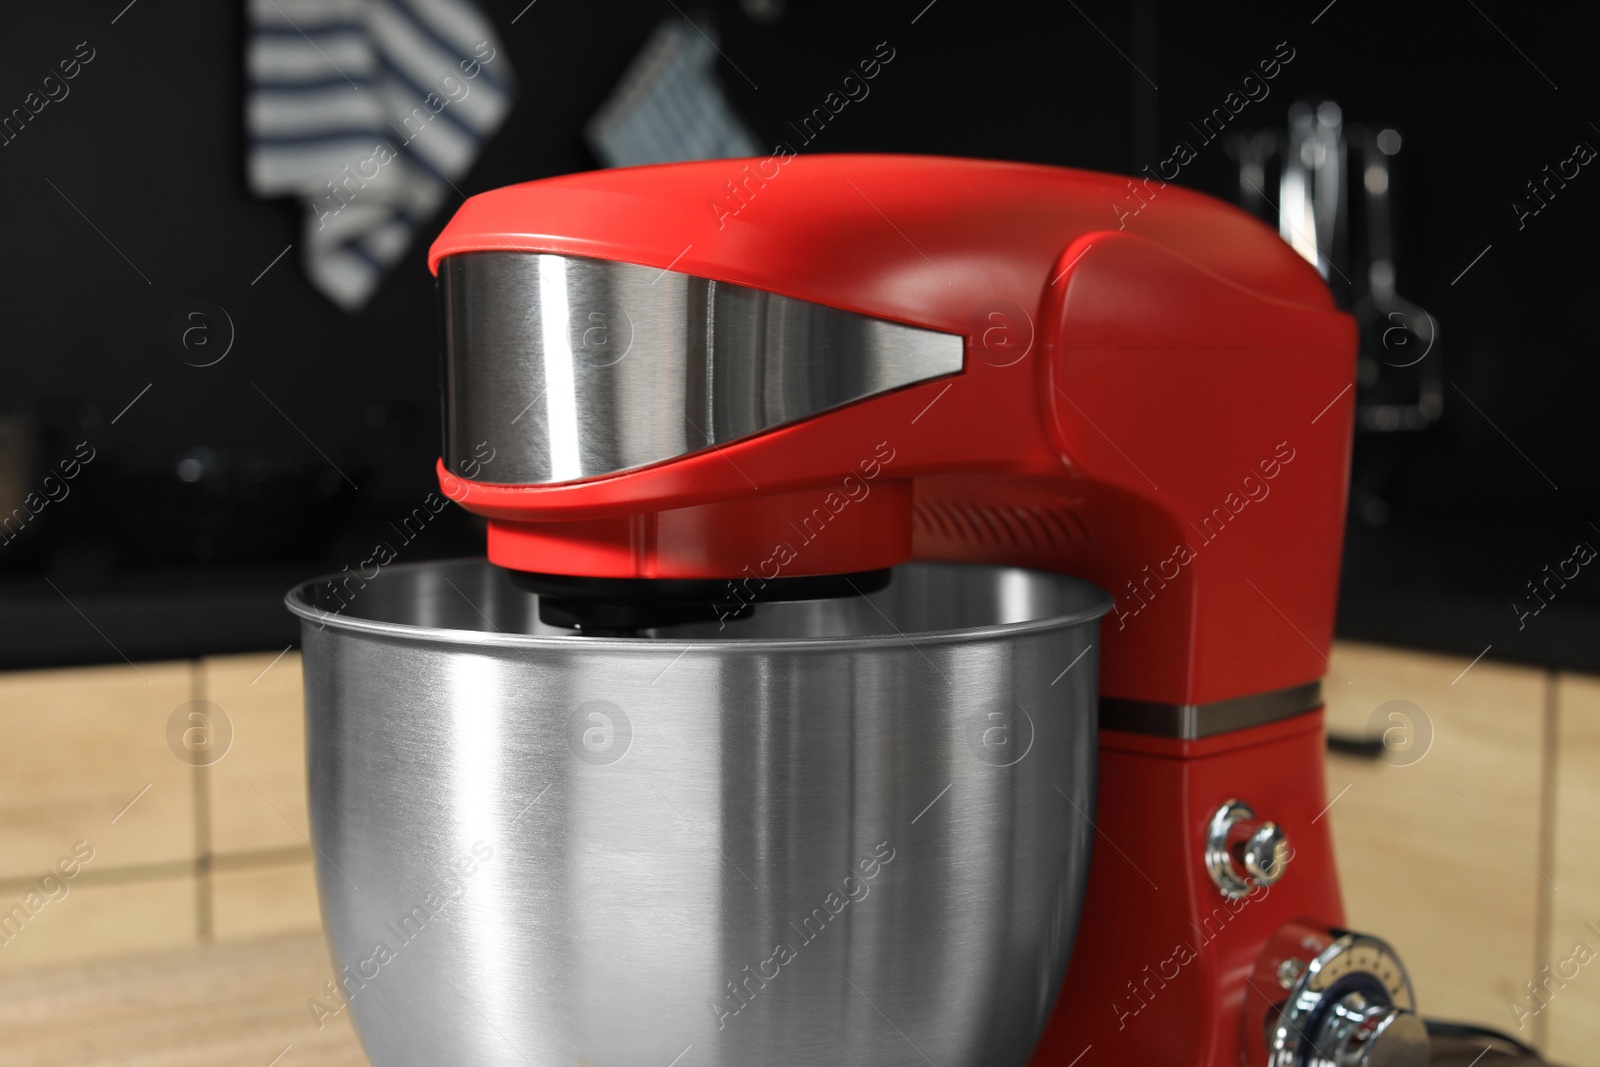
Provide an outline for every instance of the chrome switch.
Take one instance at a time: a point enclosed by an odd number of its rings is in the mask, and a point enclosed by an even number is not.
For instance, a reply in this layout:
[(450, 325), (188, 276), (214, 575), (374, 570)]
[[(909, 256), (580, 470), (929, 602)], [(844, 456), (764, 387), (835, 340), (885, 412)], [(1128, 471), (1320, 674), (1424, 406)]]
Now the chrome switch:
[(1247, 895), (1255, 886), (1271, 886), (1281, 879), (1291, 857), (1287, 834), (1276, 823), (1258, 820), (1250, 805), (1235, 799), (1224, 803), (1213, 816), (1207, 831), (1205, 861), (1209, 875), (1225, 897), (1235, 899)]

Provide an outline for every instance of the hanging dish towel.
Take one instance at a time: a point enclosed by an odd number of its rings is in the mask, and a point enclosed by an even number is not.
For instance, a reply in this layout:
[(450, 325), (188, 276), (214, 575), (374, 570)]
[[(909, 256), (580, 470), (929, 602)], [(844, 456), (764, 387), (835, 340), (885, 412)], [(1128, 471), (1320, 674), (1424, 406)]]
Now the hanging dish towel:
[(659, 24), (612, 93), (586, 127), (590, 145), (608, 167), (694, 160), (753, 156), (759, 154), (756, 140), (729, 106), (712, 66), (718, 55), (713, 29), (703, 30), (684, 18), (670, 17)]
[(513, 71), (494, 30), (470, 0), (247, 0), (249, 19), (246, 120), (249, 182), (258, 196), (297, 196), (307, 209), (302, 253), (306, 272), (317, 288), (349, 312), (361, 308), (412, 240), (475, 161), (483, 142), (501, 126), (516, 92)]

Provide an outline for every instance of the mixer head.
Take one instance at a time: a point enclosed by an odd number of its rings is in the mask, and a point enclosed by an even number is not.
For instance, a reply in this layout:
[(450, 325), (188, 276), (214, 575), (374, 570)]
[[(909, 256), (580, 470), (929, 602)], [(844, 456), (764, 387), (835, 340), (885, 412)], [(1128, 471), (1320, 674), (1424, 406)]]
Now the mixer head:
[[(674, 460), (815, 416), (868, 397), (960, 371), (962, 339), (741, 286), (626, 263), (547, 254), (488, 251), (447, 257), (438, 265), (446, 315), (447, 462), (498, 483), (545, 485), (598, 479)], [(559, 530), (577, 540), (548, 555), (521, 554), (510, 562), (518, 585), (539, 595), (542, 621), (588, 633), (630, 632), (684, 621), (729, 621), (747, 616), (759, 602), (853, 595), (883, 588), (889, 564), (904, 561), (903, 545), (887, 543), (860, 560), (835, 561), (848, 537), (859, 548), (882, 453), (842, 473), (835, 494), (820, 494), (815, 507), (793, 506), (784, 543), (804, 547), (808, 558), (792, 560), (772, 542), (697, 567), (687, 562), (708, 525), (749, 524), (751, 516), (703, 514), (688, 526), (647, 514)], [(841, 533), (838, 517), (850, 505), (855, 535)], [(609, 550), (615, 554), (596, 568), (595, 554)]]
[(1006, 563), (1066, 572), (1094, 581), (1119, 598), (1103, 651), (1106, 688), (1124, 698), (1180, 706), (1314, 682), (1332, 625), (1349, 435), (1348, 415), (1313, 421), (1352, 381), (1354, 337), (1317, 273), (1271, 232), (1235, 208), (1151, 179), (1137, 190), (1149, 203), (1131, 223), (1116, 210), (1135, 182), (1059, 168), (921, 157), (810, 156), (678, 164), (564, 176), (479, 194), (463, 206), (430, 250), (445, 309), (445, 451), (438, 470), (447, 496), (488, 519), (488, 557), (542, 597), (543, 619), (587, 633), (631, 632), (693, 619), (728, 624), (771, 600), (868, 593), (888, 569), (914, 558)]

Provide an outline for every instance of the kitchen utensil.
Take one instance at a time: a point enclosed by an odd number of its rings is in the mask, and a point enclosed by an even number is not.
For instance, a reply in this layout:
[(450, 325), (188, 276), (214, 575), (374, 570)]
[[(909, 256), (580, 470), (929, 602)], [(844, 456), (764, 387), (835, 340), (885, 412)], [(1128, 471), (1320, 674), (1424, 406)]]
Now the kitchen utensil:
[[(1109, 1063), (1410, 1065), (1425, 1062), (1409, 981), (1388, 945), (1345, 931), (1325, 812), (1320, 684), (1332, 631), (1351, 432), (1356, 332), (1313, 267), (1248, 214), (1151, 178), (1141, 180), (1138, 231), (1111, 229), (1129, 180), (1046, 167), (917, 157), (776, 155), (564, 176), (484, 193), (466, 203), (430, 250), (445, 311), (445, 436), (439, 493), (487, 519), (488, 562), (332, 577), (291, 599), (304, 620), (319, 879), (340, 964), (355, 968), (450, 862), (477, 873), (408, 964), (404, 952), (349, 1003), (374, 1063), (817, 1063), (1088, 1067)], [(882, 845), (875, 889), (788, 963), (762, 940), (790, 935), (772, 925)], [(1098, 691), (1097, 796), (1087, 803), (1081, 689), (1091, 671)], [(1097, 637), (1088, 619), (1106, 603), (1043, 571), (1095, 584), (1113, 598)], [(998, 768), (972, 755), (1015, 752), (1022, 725), (1033, 731), (1020, 760)]]
[(1091, 647), (1109, 598), (1085, 582), (1043, 572), (980, 565), (908, 564), (875, 596), (768, 604), (719, 631), (714, 623), (668, 626), (634, 638), (584, 638), (538, 622), (535, 599), (482, 560), (391, 567), (341, 606), (315, 581), (290, 595), (304, 622), (311, 798), (327, 929), (356, 986), (348, 1002), (375, 1064), (665, 1063), (691, 1045), (696, 1063), (903, 1063), (916, 1054), (877, 1012), (894, 1019), (936, 1063), (1022, 1062), (1049, 1014), (1079, 913), (1090, 851), (1096, 693), (1093, 657), (1052, 682)]

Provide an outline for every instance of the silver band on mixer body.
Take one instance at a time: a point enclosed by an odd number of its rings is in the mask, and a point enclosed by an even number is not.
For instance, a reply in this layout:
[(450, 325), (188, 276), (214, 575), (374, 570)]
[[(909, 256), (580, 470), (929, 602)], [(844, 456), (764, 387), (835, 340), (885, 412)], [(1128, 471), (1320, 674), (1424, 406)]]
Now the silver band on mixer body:
[(633, 637), (581, 637), (539, 623), (535, 598), (481, 560), (394, 566), (338, 604), (309, 582), (287, 598), (303, 622), (312, 818), (324, 915), (360, 1038), (377, 1067), (669, 1063), (691, 1045), (696, 1065), (938, 1064), (942, 1067), (1025, 1062), (1054, 1005), (1075, 933), (1090, 865), (1096, 756), (1096, 640), (1107, 594), (1068, 576), (998, 566), (913, 563), (897, 568), (887, 589), (868, 597), (765, 604), (726, 628), (688, 623)]

